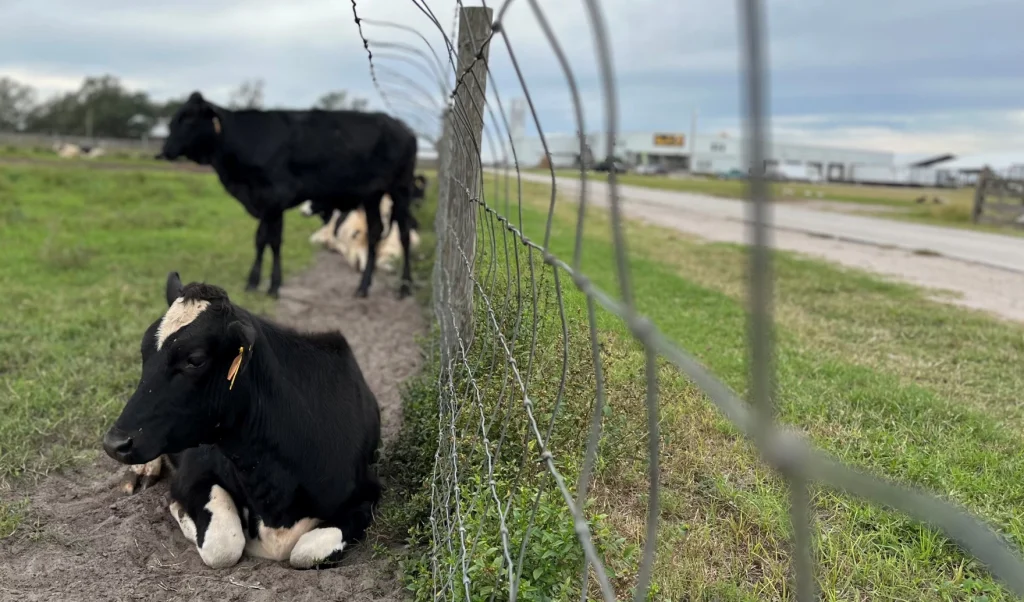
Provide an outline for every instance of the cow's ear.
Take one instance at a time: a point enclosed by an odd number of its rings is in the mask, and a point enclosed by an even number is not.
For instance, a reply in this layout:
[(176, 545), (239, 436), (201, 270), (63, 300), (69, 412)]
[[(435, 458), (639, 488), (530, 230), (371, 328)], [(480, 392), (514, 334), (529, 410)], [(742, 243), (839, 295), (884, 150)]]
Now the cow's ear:
[(210, 103), (203, 103), (201, 113), (204, 119), (209, 119), (213, 126), (215, 133), (219, 135), (222, 131), (222, 120), (216, 109)]
[(178, 271), (173, 271), (168, 273), (166, 284), (165, 293), (168, 306), (172, 305), (177, 298), (181, 296), (183, 287)]
[(256, 335), (256, 331), (254, 327), (246, 321), (241, 319), (237, 319), (228, 325), (227, 332), (229, 342), (233, 345), (244, 347), (247, 351), (255, 343)]
[(233, 381), (236, 376), (245, 371), (253, 356), (253, 348), (256, 337), (256, 330), (252, 325), (242, 320), (236, 320), (228, 325), (227, 334), (229, 348), (236, 353), (227, 376), (229, 381)]

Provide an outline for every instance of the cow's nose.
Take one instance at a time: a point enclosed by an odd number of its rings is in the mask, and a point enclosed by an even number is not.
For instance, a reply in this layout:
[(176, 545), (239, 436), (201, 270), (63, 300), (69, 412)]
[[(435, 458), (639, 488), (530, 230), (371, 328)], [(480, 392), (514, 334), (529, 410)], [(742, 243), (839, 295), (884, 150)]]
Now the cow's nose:
[(105, 435), (103, 441), (103, 447), (108, 456), (119, 462), (126, 463), (129, 455), (131, 453), (133, 441), (131, 437), (114, 429), (110, 429)]

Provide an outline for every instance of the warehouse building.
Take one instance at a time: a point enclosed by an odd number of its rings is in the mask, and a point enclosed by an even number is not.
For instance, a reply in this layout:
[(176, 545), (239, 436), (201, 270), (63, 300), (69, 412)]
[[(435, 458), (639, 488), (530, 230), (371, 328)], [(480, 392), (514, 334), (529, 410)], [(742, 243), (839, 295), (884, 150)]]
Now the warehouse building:
[[(698, 174), (715, 175), (747, 171), (743, 160), (744, 144), (742, 139), (725, 135), (698, 135), (694, 141), (689, 134), (678, 132), (625, 132), (617, 135), (614, 156), (631, 165), (663, 165), (670, 171), (688, 171)], [(858, 168), (895, 168), (895, 153), (855, 149), (773, 142), (767, 153), (766, 169), (794, 180), (823, 181), (852, 181)], [(545, 138), (553, 168), (577, 168), (581, 160), (579, 137), (575, 134), (546, 134)], [(544, 147), (539, 136), (520, 136), (514, 140), (519, 164), (525, 167), (546, 166)], [(587, 134), (586, 141), (590, 157), (583, 162), (606, 157), (607, 138), (599, 134)]]
[[(954, 187), (973, 186), (983, 168), (1005, 178), (1024, 179), (1024, 152), (1003, 152), (958, 156), (951, 154), (924, 155), (914, 158), (898, 157), (895, 153), (857, 149), (773, 142), (767, 152), (766, 168), (768, 172), (789, 180), (813, 182), (839, 182), (869, 185), (925, 187)], [(702, 175), (739, 175), (747, 172), (743, 159), (744, 141), (724, 134), (691, 136), (680, 132), (627, 132), (617, 135), (614, 156), (630, 165), (664, 165), (668, 171), (687, 172)], [(545, 138), (553, 168), (578, 168), (581, 161), (580, 144), (578, 134), (547, 134)], [(513, 139), (519, 164), (524, 167), (544, 167), (546, 163), (544, 147), (539, 136), (525, 136), (513, 130)], [(588, 134), (585, 138), (586, 144), (583, 163), (590, 166), (606, 157), (607, 137), (600, 134)]]

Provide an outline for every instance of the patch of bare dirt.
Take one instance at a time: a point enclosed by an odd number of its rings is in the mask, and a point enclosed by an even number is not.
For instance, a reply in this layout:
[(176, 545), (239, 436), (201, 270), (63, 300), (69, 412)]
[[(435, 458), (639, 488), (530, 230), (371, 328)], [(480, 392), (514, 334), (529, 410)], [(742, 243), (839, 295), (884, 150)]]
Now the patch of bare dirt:
[[(341, 566), (321, 571), (297, 571), (284, 564), (245, 557), (232, 569), (214, 570), (204, 566), (193, 546), (187, 542), (169, 514), (166, 481), (128, 498), (117, 489), (124, 468), (101, 454), (93, 465), (48, 478), (18, 495), (29, 498), (28, 515), (16, 534), (0, 543), (0, 600), (5, 601), (228, 601), (396, 601), (406, 599), (395, 565), (383, 557), (374, 558), (370, 539), (353, 548)], [(415, 336), (425, 329), (424, 313), (412, 298), (396, 300), (396, 281), (378, 270), (368, 299), (352, 297), (359, 277), (337, 254), (321, 252), (312, 269), (285, 282), (275, 318), (283, 323), (306, 330), (340, 329), (348, 338), (382, 410), (385, 445), (397, 434), (401, 418), (400, 383), (419, 369), (423, 360)]]

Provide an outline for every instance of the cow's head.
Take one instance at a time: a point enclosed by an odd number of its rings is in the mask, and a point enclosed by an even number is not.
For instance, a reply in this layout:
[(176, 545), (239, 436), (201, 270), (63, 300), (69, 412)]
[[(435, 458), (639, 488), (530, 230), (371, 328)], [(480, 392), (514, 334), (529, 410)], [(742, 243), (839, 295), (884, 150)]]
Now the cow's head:
[[(168, 275), (166, 287), (167, 312), (146, 330), (141, 344), (142, 372), (139, 384), (114, 424), (103, 437), (103, 448), (109, 456), (122, 463), (141, 464), (152, 460), (163, 454), (179, 452), (187, 448), (217, 441), (220, 427), (230, 428), (245, 410), (248, 391), (242, 377), (253, 356), (256, 333), (248, 313), (234, 306), (223, 289), (203, 283), (192, 283), (183, 287), (178, 274), (174, 271)], [(235, 376), (234, 382), (227, 379), (232, 370)]]
[(218, 137), (221, 132), (221, 122), (220, 109), (208, 101), (198, 92), (193, 92), (172, 118), (169, 124), (169, 132), (158, 158), (170, 160), (183, 156), (199, 164), (208, 164), (217, 144)]

